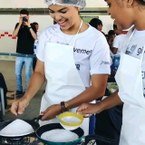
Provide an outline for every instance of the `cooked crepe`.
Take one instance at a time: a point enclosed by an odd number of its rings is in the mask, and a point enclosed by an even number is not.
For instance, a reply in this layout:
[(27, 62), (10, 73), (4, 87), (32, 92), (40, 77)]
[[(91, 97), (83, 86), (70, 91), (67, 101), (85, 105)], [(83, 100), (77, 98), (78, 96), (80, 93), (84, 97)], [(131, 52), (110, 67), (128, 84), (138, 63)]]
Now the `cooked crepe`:
[(0, 134), (1, 136), (14, 137), (26, 135), (31, 133), (35, 131), (34, 130), (30, 124), (25, 121), (24, 121), (20, 119), (17, 119), (13, 121), (3, 128), (0, 132)]
[(55, 129), (53, 130), (47, 131), (42, 134), (41, 137), (42, 139), (53, 142), (70, 142), (75, 140), (78, 139), (78, 135), (75, 133), (67, 130), (61, 129)]

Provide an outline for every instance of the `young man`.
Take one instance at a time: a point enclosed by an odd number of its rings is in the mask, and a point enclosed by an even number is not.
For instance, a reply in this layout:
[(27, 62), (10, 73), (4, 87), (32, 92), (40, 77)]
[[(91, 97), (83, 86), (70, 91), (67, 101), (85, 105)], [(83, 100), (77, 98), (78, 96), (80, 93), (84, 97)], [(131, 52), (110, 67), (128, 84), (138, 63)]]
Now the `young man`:
[[(17, 45), (16, 50), (17, 54), (15, 66), (16, 80), (17, 86), (16, 95), (21, 95), (27, 90), (30, 79), (32, 73), (33, 57), (33, 50), (34, 40), (35, 40), (37, 36), (36, 35), (36, 29), (34, 25), (30, 25), (29, 14), (29, 12), (25, 9), (20, 10), (19, 23), (17, 23), (13, 32), (13, 36), (18, 38), (17, 41)], [(22, 77), (22, 73), (23, 67), (25, 64), (25, 79), (26, 81), (25, 86), (23, 89)]]

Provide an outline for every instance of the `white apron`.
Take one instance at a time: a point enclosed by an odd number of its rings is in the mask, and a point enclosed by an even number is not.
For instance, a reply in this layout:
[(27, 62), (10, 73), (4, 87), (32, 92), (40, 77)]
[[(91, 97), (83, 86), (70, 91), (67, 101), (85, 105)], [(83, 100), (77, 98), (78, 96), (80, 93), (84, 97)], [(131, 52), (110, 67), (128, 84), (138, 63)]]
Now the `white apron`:
[[(73, 98), (85, 90), (85, 87), (81, 79), (78, 71), (76, 68), (74, 58), (73, 48), (74, 46), (62, 44), (48, 42), (46, 45), (45, 58), (45, 65), (45, 74), (47, 81), (47, 83), (45, 93), (43, 97), (42, 98), (41, 107), (40, 111), (43, 111), (47, 109), (47, 107), (53, 104), (58, 104), (62, 101), (66, 101), (71, 99)], [(85, 119), (85, 121), (83, 123), (82, 127), (85, 132), (85, 136), (86, 135), (88, 134), (89, 126), (89, 119)], [(40, 122), (40, 125), (42, 125), (54, 122), (58, 122), (58, 119), (56, 118), (48, 121), (44, 121)], [(76, 107), (75, 109), (70, 110), (72, 111), (76, 111)]]
[(119, 95), (124, 103), (123, 112), (123, 120), (121, 134), (120, 141), (120, 145), (145, 145), (145, 99), (143, 95), (143, 84), (142, 80), (141, 67), (143, 57), (143, 53), (141, 59), (138, 59), (133, 57), (126, 54), (121, 53), (121, 58), (119, 67), (115, 77), (116, 79), (116, 81), (119, 87)]

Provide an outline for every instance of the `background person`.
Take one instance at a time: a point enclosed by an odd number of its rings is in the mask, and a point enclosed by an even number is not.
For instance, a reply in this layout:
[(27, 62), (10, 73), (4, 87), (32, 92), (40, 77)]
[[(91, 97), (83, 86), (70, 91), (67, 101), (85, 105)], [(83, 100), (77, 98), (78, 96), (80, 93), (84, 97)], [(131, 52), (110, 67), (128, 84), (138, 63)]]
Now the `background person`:
[(121, 103), (123, 103), (123, 120), (122, 124), (120, 141), (119, 145), (145, 145), (145, 138), (144, 140), (145, 132), (145, 39), (144, 41), (145, 35), (145, 19), (143, 19), (145, 16), (145, 0), (133, 0), (129, 1), (123, 0), (106, 0), (109, 7), (108, 11), (111, 16), (123, 29), (127, 29), (134, 25), (134, 26), (126, 35), (126, 41), (122, 44), (120, 64), (115, 77), (119, 88), (119, 91), (116, 92), (109, 97), (108, 97), (98, 104), (97, 105), (87, 104), (83, 104), (77, 111), (84, 114), (98, 113), (104, 110), (112, 107)]
[(115, 54), (119, 54), (120, 53), (120, 49), (121, 45), (124, 41), (126, 35), (128, 31), (129, 30), (124, 30), (118, 25), (120, 24), (116, 24), (115, 20), (113, 25), (114, 31), (116, 35), (114, 38), (113, 43), (111, 49), (112, 53)]
[[(110, 62), (109, 47), (106, 39), (103, 34), (84, 22), (80, 17), (79, 13), (80, 9), (85, 7), (85, 0), (80, 0), (76, 1), (68, 0), (64, 1), (58, 0), (46, 0), (48, 7), (50, 15), (56, 23), (43, 31), (39, 38), (37, 53), (37, 62), (36, 67), (31, 79), (29, 87), (23, 97), (12, 104), (11, 111), (14, 115), (22, 114), (29, 103), (41, 86), (47, 79), (47, 83), (45, 93), (42, 98), (40, 113), (41, 111), (43, 116), (42, 118), (41, 125), (48, 123), (59, 122), (55, 116), (67, 110), (76, 111), (76, 107), (85, 102), (89, 102), (100, 96), (104, 95), (106, 87), (108, 76), (110, 73)], [(83, 128), (86, 134), (88, 134), (89, 122), (87, 118), (83, 124)]]
[[(29, 13), (26, 9), (22, 9), (20, 12), (19, 23), (17, 23), (13, 32), (13, 37), (16, 37), (17, 35), (17, 44), (16, 51), (18, 56), (16, 58), (15, 68), (16, 78), (17, 88), (16, 92), (16, 96), (20, 96), (24, 93), (23, 92), (27, 90), (30, 79), (32, 72), (33, 57), (32, 56), (34, 53), (33, 49), (34, 41), (37, 38), (36, 33), (36, 29), (34, 25), (30, 25), (29, 14)], [(22, 78), (22, 73), (23, 67), (25, 64), (25, 77), (26, 81), (25, 86), (23, 89)]]
[(115, 76), (117, 70), (120, 62), (120, 54), (122, 47), (121, 49), (122, 42), (123, 44), (126, 38), (126, 35), (128, 31), (127, 30), (123, 30), (119, 25), (120, 24), (116, 24), (115, 20), (113, 26), (115, 28), (116, 36), (114, 38), (113, 43), (111, 48), (110, 48), (113, 54), (112, 60), (111, 71), (112, 76)]
[(38, 42), (39, 34), (40, 36), (39, 30), (39, 26), (38, 22), (34, 22), (32, 23), (36, 28), (37, 39), (35, 39), (34, 46), (33, 45), (34, 49), (34, 53), (33, 64), (33, 70), (34, 70), (36, 65), (37, 59), (36, 54)]
[(105, 34), (102, 30), (103, 26), (103, 22), (98, 18), (94, 18), (90, 20), (89, 24), (101, 32), (105, 35)]

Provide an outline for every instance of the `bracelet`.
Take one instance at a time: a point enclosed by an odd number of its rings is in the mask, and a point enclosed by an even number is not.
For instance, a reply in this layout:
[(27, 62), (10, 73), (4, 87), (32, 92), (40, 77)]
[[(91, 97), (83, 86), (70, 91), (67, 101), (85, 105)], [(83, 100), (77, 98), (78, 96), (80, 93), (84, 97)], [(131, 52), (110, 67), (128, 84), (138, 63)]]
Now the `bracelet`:
[(68, 110), (66, 106), (65, 107), (65, 102), (63, 100), (60, 104), (61, 108), (61, 113), (62, 113)]

